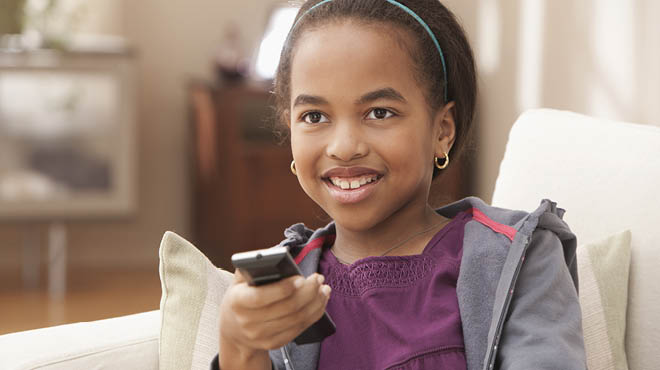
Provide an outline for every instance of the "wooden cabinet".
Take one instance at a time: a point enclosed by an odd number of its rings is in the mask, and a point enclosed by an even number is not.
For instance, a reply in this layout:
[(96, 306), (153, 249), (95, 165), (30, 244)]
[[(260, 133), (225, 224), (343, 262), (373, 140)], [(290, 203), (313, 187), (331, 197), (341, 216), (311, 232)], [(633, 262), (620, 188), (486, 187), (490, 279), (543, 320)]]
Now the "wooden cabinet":
[(331, 220), (303, 191), (289, 168), (292, 157), (288, 144), (278, 144), (272, 129), (274, 116), (268, 90), (264, 87), (243, 85), (218, 90), (203, 84), (192, 84), (190, 88), (191, 115), (193, 126), (192, 160), (195, 175), (193, 189), (193, 218), (194, 242), (217, 266), (232, 270), (230, 256), (236, 252), (273, 246), (284, 238), (283, 232), (286, 227), (298, 222), (303, 222), (310, 227), (316, 228), (326, 224)]
[[(266, 87), (240, 85), (219, 90), (203, 84), (192, 84), (190, 88), (191, 120), (193, 126), (192, 159), (194, 171), (193, 218), (194, 242), (217, 266), (232, 270), (230, 256), (236, 252), (273, 246), (283, 239), (283, 230), (292, 223), (303, 222), (308, 226), (314, 228), (327, 224), (330, 219), (303, 191), (289, 168), (292, 159), (289, 144), (279, 145), (272, 131), (274, 115), (270, 93)], [(431, 201), (434, 206), (442, 205), (468, 194), (466, 170), (460, 163), (452, 163), (448, 169), (448, 173), (433, 184)]]

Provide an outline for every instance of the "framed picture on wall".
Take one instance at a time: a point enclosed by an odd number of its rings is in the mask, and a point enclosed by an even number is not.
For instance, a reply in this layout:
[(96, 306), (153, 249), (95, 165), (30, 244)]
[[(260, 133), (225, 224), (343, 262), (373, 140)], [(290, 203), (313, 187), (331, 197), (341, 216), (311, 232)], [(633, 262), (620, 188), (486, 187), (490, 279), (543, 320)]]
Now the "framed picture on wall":
[(65, 53), (46, 51), (10, 53), (0, 51), (0, 219), (49, 219), (91, 217), (112, 217), (130, 215), (135, 209), (136, 156), (135, 99), (132, 59), (128, 53)]

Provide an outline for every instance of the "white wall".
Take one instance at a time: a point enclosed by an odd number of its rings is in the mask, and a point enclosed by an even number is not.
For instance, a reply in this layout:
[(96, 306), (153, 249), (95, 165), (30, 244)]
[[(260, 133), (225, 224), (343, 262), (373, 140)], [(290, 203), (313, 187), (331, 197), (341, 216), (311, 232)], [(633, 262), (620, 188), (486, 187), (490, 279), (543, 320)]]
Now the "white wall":
[[(660, 1), (650, 0), (445, 0), (446, 4), (462, 18), (478, 59), (480, 90), (478, 114), (477, 195), (490, 200), (511, 125), (522, 111), (530, 108), (545, 107), (568, 110), (609, 119), (660, 125), (660, 43), (660, 25), (656, 19), (660, 11)], [(612, 148), (612, 155), (616, 155), (616, 148)]]

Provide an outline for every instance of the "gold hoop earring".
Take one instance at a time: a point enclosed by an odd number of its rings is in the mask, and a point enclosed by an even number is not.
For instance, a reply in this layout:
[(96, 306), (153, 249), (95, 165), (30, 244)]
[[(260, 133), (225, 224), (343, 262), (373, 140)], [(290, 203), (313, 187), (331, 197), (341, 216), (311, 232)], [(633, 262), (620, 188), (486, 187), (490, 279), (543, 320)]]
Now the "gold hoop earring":
[(290, 169), (293, 174), (297, 176), (297, 172), (295, 166), (295, 160), (292, 160), (292, 161), (290, 165)]
[(445, 161), (443, 165), (440, 165), (438, 162), (438, 157), (434, 157), (434, 161), (436, 168), (440, 169), (444, 169), (448, 166), (449, 162), (449, 156), (447, 152), (444, 152), (445, 156)]

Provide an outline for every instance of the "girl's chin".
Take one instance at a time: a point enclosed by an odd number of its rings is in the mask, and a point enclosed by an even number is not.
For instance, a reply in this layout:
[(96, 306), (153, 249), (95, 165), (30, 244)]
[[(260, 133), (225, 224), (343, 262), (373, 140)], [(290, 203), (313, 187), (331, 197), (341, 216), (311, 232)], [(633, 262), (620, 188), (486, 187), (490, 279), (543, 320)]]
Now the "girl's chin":
[(379, 218), (375, 218), (372, 214), (368, 215), (364, 215), (359, 212), (352, 212), (337, 212), (330, 215), (337, 227), (354, 232), (364, 232), (372, 229), (382, 220)]
[(371, 230), (386, 218), (388, 211), (387, 204), (376, 202), (365, 202), (352, 205), (340, 205), (335, 203), (331, 205), (325, 204), (323, 209), (337, 226), (345, 230), (356, 232), (368, 231)]

